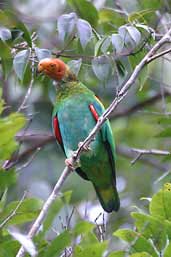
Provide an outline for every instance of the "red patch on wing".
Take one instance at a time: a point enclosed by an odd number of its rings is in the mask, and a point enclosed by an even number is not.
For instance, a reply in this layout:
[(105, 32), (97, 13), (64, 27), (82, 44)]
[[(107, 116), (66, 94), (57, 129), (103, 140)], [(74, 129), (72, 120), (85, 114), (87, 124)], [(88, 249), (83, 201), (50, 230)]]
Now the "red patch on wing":
[(89, 106), (90, 110), (93, 115), (94, 119), (97, 121), (99, 117), (98, 113), (97, 113), (95, 108), (94, 108), (93, 104), (90, 104)]
[(56, 115), (53, 119), (53, 124), (55, 136), (59, 143), (60, 144), (62, 145), (62, 139), (59, 127), (58, 117), (57, 119)]

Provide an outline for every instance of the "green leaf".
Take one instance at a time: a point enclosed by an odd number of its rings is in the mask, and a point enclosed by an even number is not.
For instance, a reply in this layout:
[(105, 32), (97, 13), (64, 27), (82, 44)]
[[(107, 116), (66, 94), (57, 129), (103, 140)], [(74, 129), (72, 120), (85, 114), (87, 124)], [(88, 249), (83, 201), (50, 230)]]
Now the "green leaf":
[(140, 86), (139, 90), (141, 91), (143, 88), (145, 84), (145, 83), (147, 80), (149, 76), (148, 71), (148, 65), (145, 65), (141, 71), (140, 75), (138, 79), (139, 79)]
[(4, 81), (5, 79), (6, 81), (9, 75), (12, 70), (13, 65), (13, 61), (12, 58), (7, 58), (9, 59), (3, 58), (1, 58), (1, 61), (3, 72)]
[(135, 253), (129, 256), (130, 257), (151, 257), (153, 256), (146, 252), (141, 252), (139, 253)]
[(72, 60), (67, 63), (67, 64), (73, 73), (77, 76), (78, 76), (82, 63), (82, 59), (77, 59), (79, 60)]
[(171, 137), (171, 128), (169, 127), (165, 129), (156, 136), (159, 137), (167, 137), (165, 138), (170, 137)]
[[(10, 143), (14, 138), (16, 134), (25, 124), (26, 120), (22, 113), (13, 113), (8, 116), (4, 118), (0, 119), (0, 132), (1, 130), (0, 137), (0, 146), (1, 146), (5, 147), (5, 146), (9, 147), (7, 146), (9, 145), (4, 145)], [(0, 149), (1, 150), (2, 147)]]
[(11, 240), (7, 239), (4, 237), (2, 242), (0, 244), (0, 257), (14, 257), (17, 253), (20, 246), (19, 242), (15, 240)]
[(91, 39), (92, 37), (92, 29), (90, 24), (86, 21), (82, 19), (78, 19), (76, 24), (78, 33), (78, 37), (79, 37), (82, 48), (85, 49), (86, 46)]
[(14, 22), (12, 18), (11, 20), (11, 16), (10, 18), (7, 12), (8, 11), (5, 11), (1, 9), (0, 10), (0, 20), (2, 25), (4, 26), (11, 27), (9, 26), (14, 26), (15, 23)]
[(16, 25), (17, 29), (21, 30), (22, 32), (23, 30), (24, 35), (23, 33), (23, 37), (28, 44), (29, 47), (32, 47), (32, 41), (30, 33), (26, 26), (23, 22), (19, 21), (18, 22)]
[(0, 38), (3, 42), (4, 41), (11, 39), (11, 31), (8, 29), (4, 27), (0, 27)]
[(73, 37), (75, 33), (76, 27), (76, 25), (77, 17), (75, 13), (69, 13), (71, 14), (66, 14), (62, 15), (58, 18), (57, 25), (59, 39), (63, 42), (68, 39)]
[(152, 239), (155, 246), (159, 251), (162, 251), (164, 248), (166, 244), (167, 239), (165, 227), (163, 222), (156, 218), (152, 216), (142, 213), (136, 213), (134, 212), (130, 214), (135, 220), (135, 225), (139, 232), (148, 239), (150, 238)]
[(81, 246), (79, 247), (83, 247), (88, 246), (91, 244), (95, 244), (99, 242), (98, 238), (96, 236), (93, 231), (94, 230), (90, 230), (90, 232), (82, 233), (81, 235), (82, 239), (79, 245)]
[(8, 45), (6, 44), (7, 43), (1, 40), (0, 41), (0, 49), (1, 49), (0, 53), (0, 57), (4, 59), (12, 58), (11, 55), (10, 49)]
[(163, 257), (170, 257), (171, 255), (171, 241), (166, 248), (164, 252)]
[(112, 22), (116, 26), (118, 27), (126, 23), (125, 17), (115, 10), (111, 8), (103, 8), (99, 10), (99, 19), (100, 23), (110, 23)]
[(170, 241), (171, 241), (171, 222), (170, 222), (167, 220), (165, 220), (164, 223), (167, 234)]
[[(5, 226), (7, 226), (10, 224), (22, 224), (31, 221), (37, 217), (37, 215), (41, 208), (43, 204), (44, 203), (40, 200), (35, 198), (30, 198), (24, 200), (16, 211), (16, 213), (9, 221)], [(0, 216), (0, 223), (2, 222), (15, 210), (19, 203), (19, 201), (13, 201), (6, 206), (3, 212)]]
[(5, 189), (16, 182), (16, 174), (14, 170), (7, 171), (0, 169), (0, 193), (4, 192), (4, 190), (7, 190)]
[(6, 188), (3, 193), (1, 197), (0, 204), (0, 214), (3, 210), (5, 205), (6, 205), (7, 197), (8, 188)]
[[(145, 54), (146, 53), (144, 49), (141, 50), (141, 51), (134, 55), (130, 55), (129, 58), (130, 63), (133, 71), (135, 68), (138, 64), (143, 58)], [(139, 87), (141, 91), (143, 87), (148, 78), (148, 65), (146, 65), (141, 71), (138, 78), (140, 86)]]
[(1, 49), (0, 53), (1, 61), (3, 72), (3, 76), (6, 81), (7, 78), (9, 73), (12, 69), (12, 57), (10, 49), (8, 45), (4, 41), (0, 40), (0, 49)]
[(102, 53), (106, 54), (109, 49), (111, 45), (111, 38), (109, 35), (108, 38), (107, 36), (103, 42), (102, 41), (101, 49)]
[(2, 88), (0, 88), (0, 115), (4, 109), (4, 100), (2, 98)]
[(70, 232), (66, 230), (67, 231), (65, 231), (58, 236), (52, 241), (51, 242), (50, 244), (45, 251), (45, 253), (41, 256), (44, 257), (53, 257), (60, 256), (61, 252), (68, 246), (71, 244), (71, 240), (72, 238)]
[(30, 51), (28, 50), (23, 50), (21, 51), (15, 55), (13, 63), (14, 67), (14, 69), (17, 75), (20, 80), (23, 80), (25, 71), (26, 69), (27, 63), (28, 65)]
[(112, 72), (112, 67), (110, 58), (107, 56), (98, 56), (100, 57), (95, 57), (92, 61), (92, 68), (95, 74), (98, 79), (103, 81), (107, 81), (107, 80), (111, 74)]
[(99, 17), (98, 16), (98, 12), (94, 5), (90, 2), (86, 0), (67, 0), (68, 4), (73, 8), (80, 17), (81, 18), (88, 21), (93, 27), (96, 27)]
[(58, 213), (64, 205), (69, 203), (71, 196), (72, 192), (70, 191), (65, 192), (61, 197), (60, 197), (56, 199), (49, 209), (48, 212), (47, 216), (44, 222), (43, 229), (43, 234), (48, 231), (51, 226), (53, 221)]
[(84, 247), (80, 247), (79, 245), (76, 246), (74, 250), (74, 257), (101, 257), (104, 252), (105, 251), (107, 246), (107, 242), (103, 242), (103, 243), (92, 244), (88, 246)]
[(142, 0), (140, 1), (139, 2), (139, 3), (142, 9), (159, 9), (161, 6), (163, 2), (162, 0), (155, 0), (151, 1), (147, 0)]
[(129, 243), (132, 250), (138, 252), (146, 251), (154, 257), (158, 257), (158, 256), (155, 250), (150, 242), (143, 236), (141, 234), (131, 230), (127, 229), (121, 229), (114, 232), (114, 235), (125, 241)]
[(36, 47), (35, 50), (37, 57), (39, 61), (45, 58), (51, 58), (51, 51), (48, 49), (43, 49)]
[(94, 55), (97, 56), (100, 54), (101, 48), (101, 47), (103, 43), (106, 39), (106, 37), (104, 37), (99, 40), (97, 42), (94, 49)]
[(115, 52), (117, 53), (115, 54), (119, 54), (122, 53), (122, 52), (124, 48), (124, 41), (120, 35), (118, 34), (112, 34), (111, 39), (112, 44)]
[(94, 227), (94, 224), (90, 223), (86, 221), (82, 221), (78, 223), (77, 223), (74, 229), (73, 230), (74, 236), (76, 237), (81, 234), (85, 234), (92, 231)]
[(136, 27), (129, 25), (124, 25), (120, 27), (119, 26), (118, 32), (124, 42), (126, 46), (126, 47), (130, 48), (134, 48), (140, 43), (141, 39), (141, 34)]
[(150, 209), (150, 214), (155, 217), (159, 218), (161, 220), (167, 220), (171, 221), (171, 210), (170, 206), (171, 200), (171, 190), (166, 188), (164, 188), (161, 190), (153, 196), (151, 201), (150, 204), (149, 211)]
[(110, 257), (125, 257), (126, 252), (121, 250), (119, 251), (112, 252), (107, 256)]

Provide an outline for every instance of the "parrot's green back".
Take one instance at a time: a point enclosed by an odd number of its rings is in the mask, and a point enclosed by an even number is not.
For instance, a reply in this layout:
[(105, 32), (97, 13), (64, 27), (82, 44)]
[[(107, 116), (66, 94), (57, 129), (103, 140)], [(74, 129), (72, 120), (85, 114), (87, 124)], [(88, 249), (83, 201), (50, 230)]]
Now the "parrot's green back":
[[(95, 111), (100, 116), (104, 111), (104, 107), (91, 90), (90, 90), (81, 83), (76, 81), (70, 82), (63, 82), (57, 92), (56, 104), (53, 113), (53, 125), (55, 134), (58, 141), (66, 154), (67, 158), (70, 158), (72, 154), (78, 147), (78, 143), (83, 141), (88, 136), (90, 132), (96, 124), (96, 118), (93, 111)], [(97, 134), (95, 139), (90, 146), (91, 150), (82, 153), (80, 159), (80, 167), (75, 170), (83, 178), (92, 182), (102, 206), (106, 212), (110, 212), (114, 210), (117, 211), (120, 205), (119, 199), (116, 187), (115, 166), (115, 154), (114, 141), (109, 121), (106, 121), (103, 125), (101, 129)]]

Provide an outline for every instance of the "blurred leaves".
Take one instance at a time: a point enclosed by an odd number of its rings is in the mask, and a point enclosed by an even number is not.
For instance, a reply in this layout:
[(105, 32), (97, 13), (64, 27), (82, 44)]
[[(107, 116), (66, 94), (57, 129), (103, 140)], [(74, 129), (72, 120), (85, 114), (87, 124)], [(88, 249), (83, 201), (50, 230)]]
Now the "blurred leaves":
[(10, 225), (16, 225), (23, 224), (27, 222), (29, 222), (33, 220), (37, 217), (38, 213), (40, 210), (42, 206), (42, 201), (37, 199), (29, 198), (24, 200), (23, 200), (18, 209), (17, 207), (20, 202), (18, 201), (14, 201), (5, 206), (4, 210), (1, 212), (0, 217), (0, 223), (1, 223), (16, 209), (17, 209), (15, 213), (5, 225), (6, 227)]
[(75, 28), (77, 17), (75, 13), (72, 13), (68, 14), (64, 14), (59, 17), (57, 23), (58, 32), (59, 38), (61, 41), (68, 40), (69, 38), (74, 36), (75, 32)]
[(30, 51), (28, 50), (23, 50), (19, 52), (15, 55), (13, 63), (14, 69), (17, 75), (20, 80), (23, 80), (26, 69), (29, 59)]
[[(92, 35), (92, 28), (90, 24), (86, 21), (82, 19), (78, 19), (76, 14), (75, 13), (71, 13), (69, 14), (65, 14), (60, 16), (58, 19), (57, 25), (58, 29), (58, 34), (59, 38), (62, 42), (67, 41), (75, 37), (75, 36), (77, 32), (77, 35), (80, 40), (81, 45), (84, 50), (86, 46), (91, 39)], [(84, 30), (84, 34), (83, 32)]]
[[(16, 150), (18, 145), (16, 141), (15, 140), (15, 136), (18, 131), (22, 129), (26, 122), (26, 120), (22, 113), (12, 113), (8, 116), (3, 118), (0, 118), (0, 132), (1, 130), (0, 137), (0, 163), (2, 166), (3, 161), (8, 160), (14, 151)], [(2, 113), (3, 109), (3, 100), (0, 100), (0, 106), (1, 106), (0, 110)], [(1, 174), (2, 178), (8, 177), (8, 175), (3, 173), (3, 170)]]
[(68, 4), (75, 10), (79, 17), (83, 19), (88, 21), (93, 27), (96, 27), (98, 20), (98, 12), (94, 5), (90, 2), (86, 0), (67, 0)]
[(112, 67), (110, 58), (107, 56), (103, 56), (99, 57), (95, 57), (92, 61), (92, 68), (95, 74), (99, 80), (106, 81), (109, 77), (112, 72)]
[(35, 52), (39, 61), (45, 58), (51, 58), (51, 51), (48, 49), (43, 49), (36, 47), (35, 50)]
[[(92, 35), (92, 29), (90, 25), (87, 21), (80, 19), (78, 19), (77, 24), (77, 28), (78, 34), (80, 41), (81, 44), (83, 48), (85, 48), (87, 44), (91, 39)], [(84, 34), (83, 32), (84, 30)]]
[(104, 251), (105, 251), (107, 246), (107, 242), (104, 242), (100, 243), (100, 242), (96, 244), (92, 244), (85, 246), (81, 246), (77, 245), (74, 250), (74, 257), (98, 257), (103, 255)]
[(82, 63), (82, 59), (77, 59), (79, 60), (72, 60), (67, 63), (67, 64), (70, 68), (73, 73), (77, 76), (78, 76)]
[[(168, 246), (168, 237), (170, 241), (170, 231), (169, 233), (171, 223), (170, 222), (170, 213), (169, 204), (171, 200), (171, 183), (166, 183), (160, 191), (153, 195), (149, 205), (149, 214), (143, 213), (143, 211), (139, 209), (139, 212), (132, 212), (132, 216), (135, 221), (136, 231), (128, 229), (120, 229), (115, 232), (114, 231), (114, 235), (125, 241), (129, 244), (131, 256), (151, 256), (156, 257), (160, 255), (158, 254), (165, 249), (164, 256), (170, 253), (171, 248), (170, 247), (170, 243)], [(117, 253), (111, 253), (111, 257), (118, 256), (122, 256), (122, 251)]]
[(52, 241), (51, 242), (47, 248), (43, 255), (40, 256), (44, 257), (50, 257), (48, 256), (54, 257), (59, 256), (62, 251), (68, 246), (71, 244), (71, 233), (67, 230), (63, 232), (59, 235)]
[(9, 40), (11, 37), (11, 31), (8, 29), (4, 27), (0, 27), (0, 39), (3, 41)]
[(42, 234), (44, 234), (50, 229), (55, 218), (58, 213), (65, 204), (69, 204), (72, 192), (71, 191), (67, 191), (69, 192), (66, 192), (55, 200), (53, 204), (49, 209), (48, 214), (45, 220), (43, 228)]

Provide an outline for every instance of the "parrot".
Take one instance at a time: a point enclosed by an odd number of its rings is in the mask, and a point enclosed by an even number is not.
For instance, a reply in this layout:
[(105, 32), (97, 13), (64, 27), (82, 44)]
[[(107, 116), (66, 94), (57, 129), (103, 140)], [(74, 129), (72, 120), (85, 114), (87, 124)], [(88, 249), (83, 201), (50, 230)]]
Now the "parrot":
[[(65, 162), (69, 165), (69, 160), (71, 160), (73, 154), (77, 149), (80, 143), (84, 141), (96, 124), (98, 119), (105, 110), (103, 105), (95, 93), (78, 80), (76, 75), (71, 70), (68, 65), (58, 58), (46, 58), (39, 61), (37, 70), (50, 78), (56, 82), (56, 99), (52, 115), (52, 124), (55, 138), (60, 145), (67, 158)], [(90, 149), (86, 149), (82, 153), (79, 160), (79, 164), (77, 167), (73, 167), (78, 175), (79, 175), (85, 180), (92, 182), (98, 198), (103, 209), (107, 212), (118, 211), (120, 207), (120, 201), (116, 186), (115, 163), (115, 145), (111, 127), (108, 118), (98, 132), (90, 145)]]

